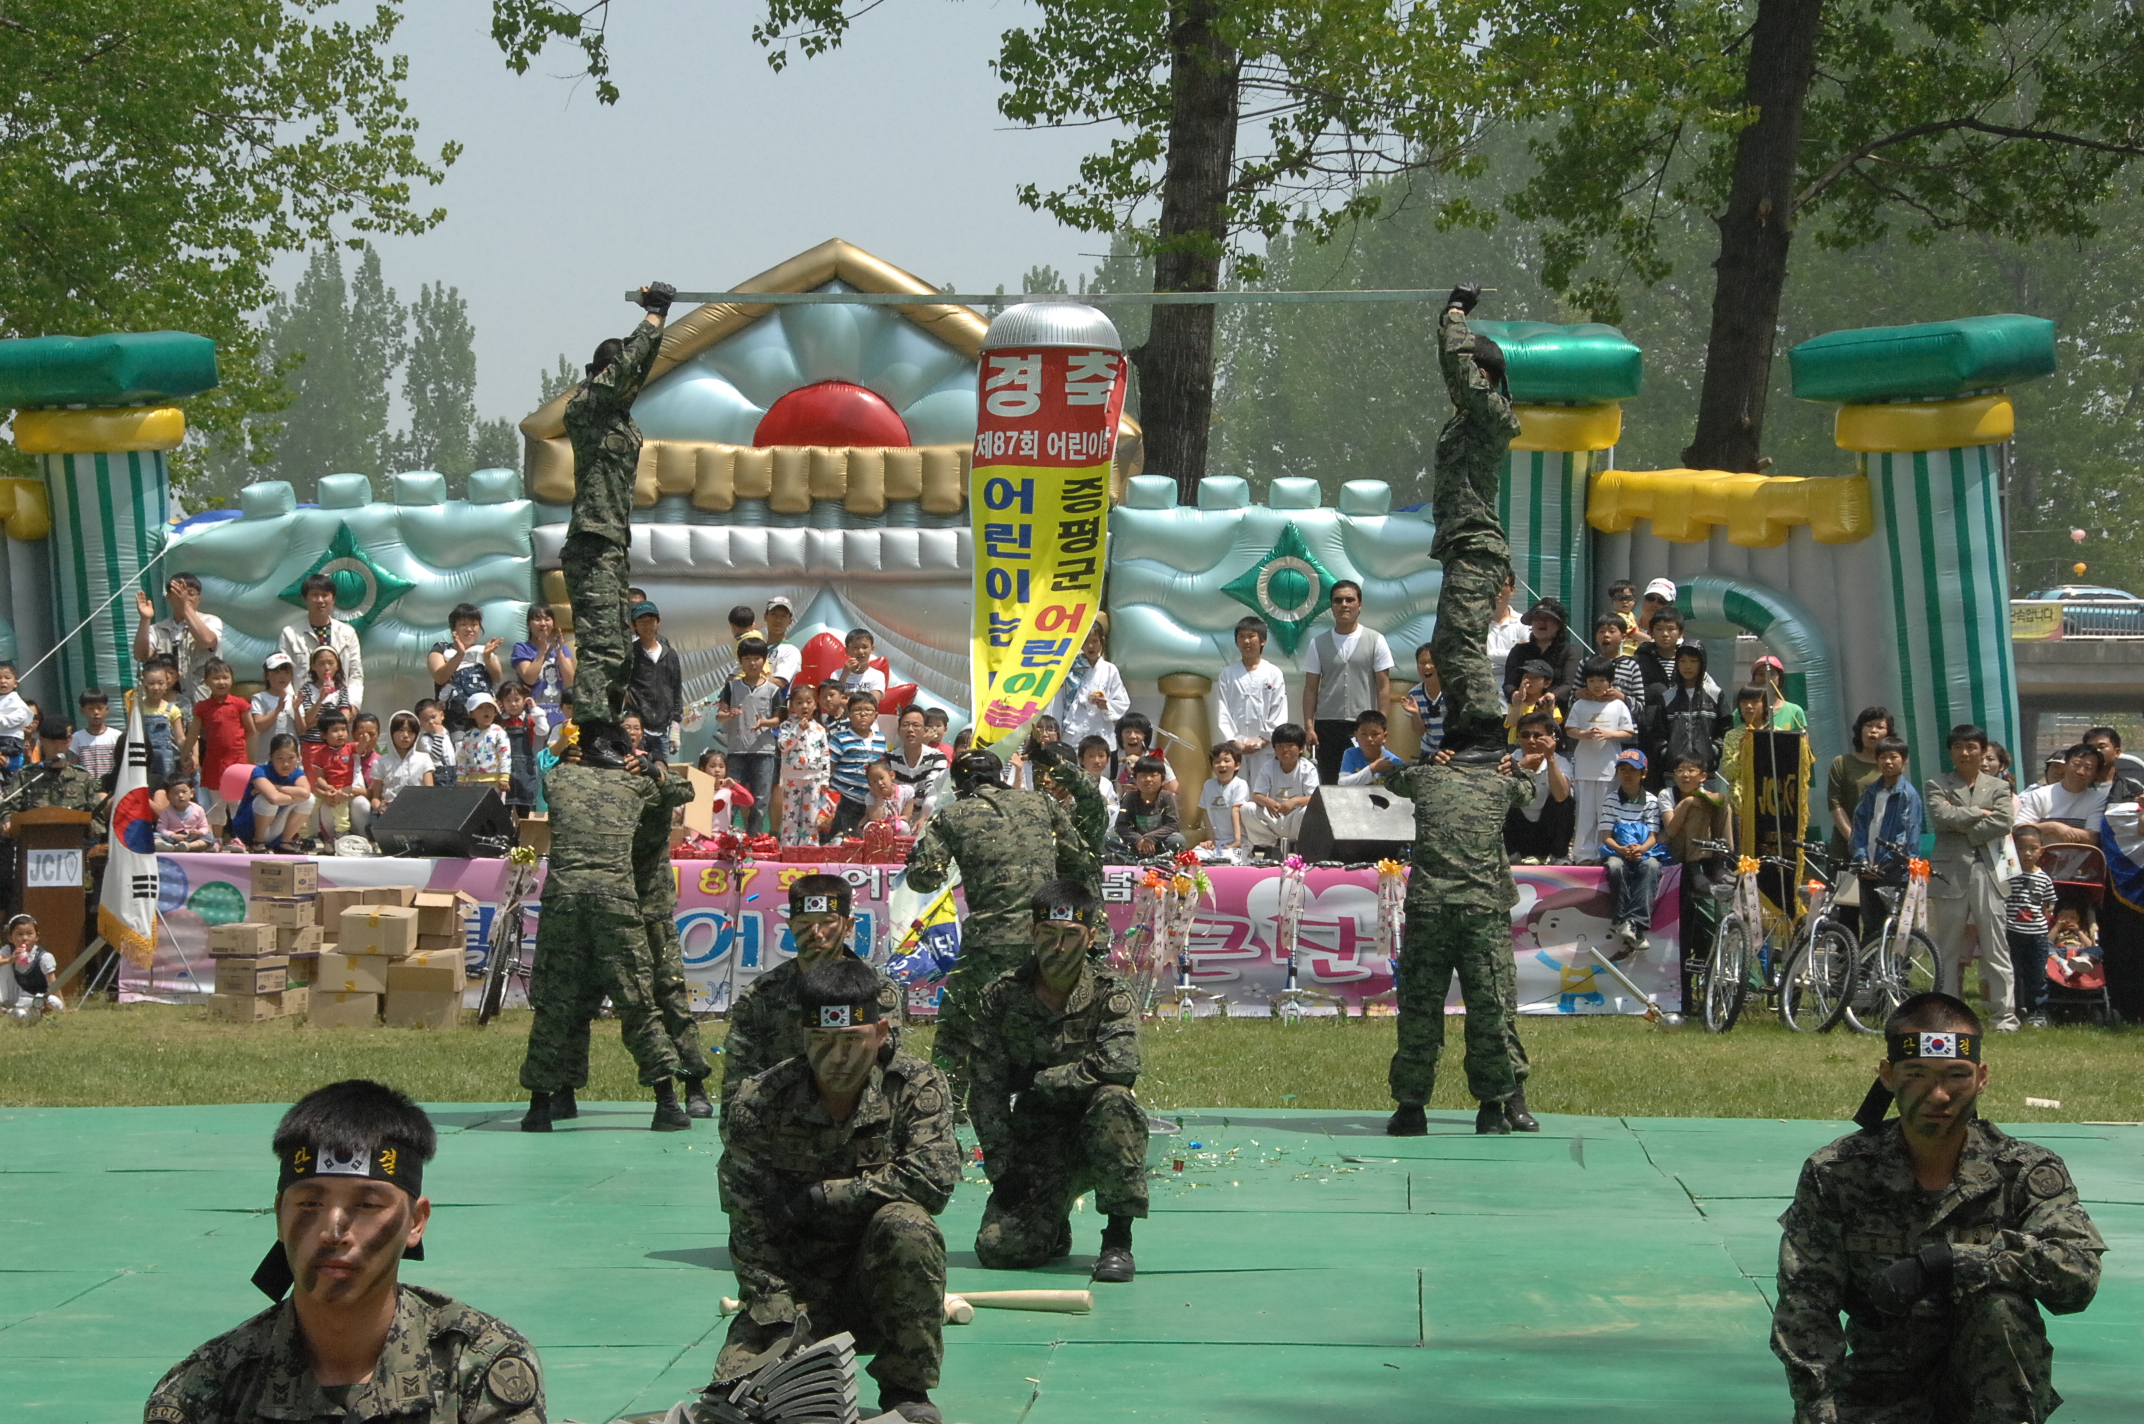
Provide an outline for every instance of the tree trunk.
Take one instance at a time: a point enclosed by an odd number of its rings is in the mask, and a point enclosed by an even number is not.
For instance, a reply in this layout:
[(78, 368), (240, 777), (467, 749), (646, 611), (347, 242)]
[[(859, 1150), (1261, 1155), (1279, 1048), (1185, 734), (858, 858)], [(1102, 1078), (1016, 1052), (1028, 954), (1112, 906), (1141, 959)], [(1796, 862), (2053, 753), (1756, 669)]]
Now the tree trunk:
[(1738, 136), (1729, 202), (1717, 222), (1721, 235), (1713, 310), (1695, 439), (1682, 457), (1689, 468), (1750, 472), (1757, 470), (1782, 291), (1786, 276), (1806, 98), (1813, 79), (1823, 0), (1759, 0), (1746, 72), (1745, 99), (1757, 116)]
[[(1216, 291), (1227, 239), (1225, 214), (1238, 118), (1238, 55), (1214, 31), (1224, 0), (1184, 0), (1171, 8), (1171, 111), (1155, 267), (1155, 291)], [(1154, 307), (1148, 339), (1133, 355), (1140, 380), (1140, 406), (1148, 471), (1175, 477), (1182, 501), (1192, 503), (1205, 470), (1213, 408), (1215, 307), (1202, 305)]]

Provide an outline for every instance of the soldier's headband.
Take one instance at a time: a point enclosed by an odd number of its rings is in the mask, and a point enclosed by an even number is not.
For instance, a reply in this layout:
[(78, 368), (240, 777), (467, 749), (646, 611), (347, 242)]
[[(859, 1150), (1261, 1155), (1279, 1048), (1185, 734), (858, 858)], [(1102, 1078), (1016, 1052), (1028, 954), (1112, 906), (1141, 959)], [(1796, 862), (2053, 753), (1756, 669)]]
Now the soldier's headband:
[(1915, 1059), (1951, 1060), (1980, 1062), (1980, 1035), (1961, 1031), (1915, 1031), (1887, 1034), (1887, 1059), (1894, 1064)]
[(792, 889), (790, 900), (791, 915), (825, 914), (848, 915), (851, 909), (852, 893), (845, 888), (841, 893), (815, 892), (801, 894)]
[[(278, 1196), (292, 1185), (324, 1178), (346, 1178), (378, 1181), (397, 1186), (413, 1200), (421, 1195), (422, 1161), (406, 1150), (390, 1146), (343, 1151), (302, 1144), (278, 1156)], [(273, 1242), (251, 1278), (253, 1284), (272, 1300), (280, 1301), (295, 1281), (282, 1243)], [(404, 1251), (404, 1259), (423, 1261), (425, 1248), (422, 1242)]]
[(1096, 923), (1097, 913), (1092, 907), (1083, 908), (1067, 905), (1043, 905), (1037, 904), (1032, 907), (1033, 920), (1034, 924), (1071, 924), (1091, 926)]
[(879, 1005), (875, 997), (855, 1004), (824, 1004), (808, 1007), (806, 1014), (808, 1027), (824, 1029), (843, 1029), (867, 1025), (878, 1021), (880, 1017)]

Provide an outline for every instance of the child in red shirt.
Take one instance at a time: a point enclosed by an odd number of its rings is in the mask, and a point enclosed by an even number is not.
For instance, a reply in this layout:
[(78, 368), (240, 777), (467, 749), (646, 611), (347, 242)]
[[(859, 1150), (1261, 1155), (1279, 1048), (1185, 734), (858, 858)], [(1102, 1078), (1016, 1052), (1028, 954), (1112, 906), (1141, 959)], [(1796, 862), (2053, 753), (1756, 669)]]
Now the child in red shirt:
[(304, 766), (317, 806), (318, 835), (330, 842), (344, 834), (366, 835), (369, 825), (371, 805), (357, 776), (358, 749), (350, 740), (351, 725), (339, 708), (322, 712), (317, 725), (323, 741), (303, 745)]
[(252, 764), (247, 749), (246, 700), (233, 694), (234, 672), (228, 662), (214, 657), (204, 665), (204, 677), (211, 695), (195, 704), (186, 756), (199, 770), (198, 795), (212, 827), (225, 825), (229, 812), (220, 795), (224, 771), (233, 764)]

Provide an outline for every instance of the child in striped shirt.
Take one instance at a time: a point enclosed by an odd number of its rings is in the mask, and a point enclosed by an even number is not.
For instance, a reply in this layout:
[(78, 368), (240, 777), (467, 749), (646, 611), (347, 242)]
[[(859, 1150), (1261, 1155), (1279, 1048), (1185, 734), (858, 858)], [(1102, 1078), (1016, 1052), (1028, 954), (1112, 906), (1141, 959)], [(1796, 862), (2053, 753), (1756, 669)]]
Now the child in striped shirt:
[(2015, 972), (2018, 1015), (2030, 1026), (2045, 1027), (2046, 961), (2050, 952), (2049, 937), (2057, 900), (2053, 879), (2039, 866), (2042, 844), (2038, 828), (2028, 825), (2014, 830), (2013, 839), (2023, 871), (2012, 878), (2006, 892), (2005, 927), (2011, 962)]
[(847, 719), (828, 727), (829, 747), (832, 759), (831, 783), (839, 799), (826, 839), (835, 842), (865, 821), (868, 811), (867, 768), (887, 754), (884, 737), (877, 729), (878, 699), (867, 693), (855, 693), (847, 702)]

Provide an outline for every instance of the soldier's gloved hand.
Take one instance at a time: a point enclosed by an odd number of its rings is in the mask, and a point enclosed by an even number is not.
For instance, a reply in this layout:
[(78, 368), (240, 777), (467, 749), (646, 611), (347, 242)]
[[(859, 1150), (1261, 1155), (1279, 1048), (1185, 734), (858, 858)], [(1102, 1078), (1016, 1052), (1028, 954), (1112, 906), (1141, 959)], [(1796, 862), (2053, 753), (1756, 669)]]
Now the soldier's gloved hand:
[(652, 282), (642, 290), (638, 303), (646, 310), (665, 317), (676, 296), (676, 289), (674, 285), (664, 282)]
[(1457, 307), (1464, 313), (1471, 313), (1478, 302), (1481, 291), (1479, 283), (1462, 283), (1453, 288), (1448, 298), (1447, 307)]
[(1914, 1255), (1901, 1258), (1887, 1266), (1870, 1289), (1872, 1303), (1887, 1314), (1900, 1315), (1907, 1313), (1916, 1302), (1932, 1294), (1948, 1292), (1953, 1276), (1952, 1249), (1946, 1240), (1928, 1244)]
[(773, 1210), (780, 1224), (789, 1230), (810, 1232), (815, 1229), (828, 1214), (827, 1199), (824, 1181), (806, 1185), (794, 1193), (777, 1199)]

